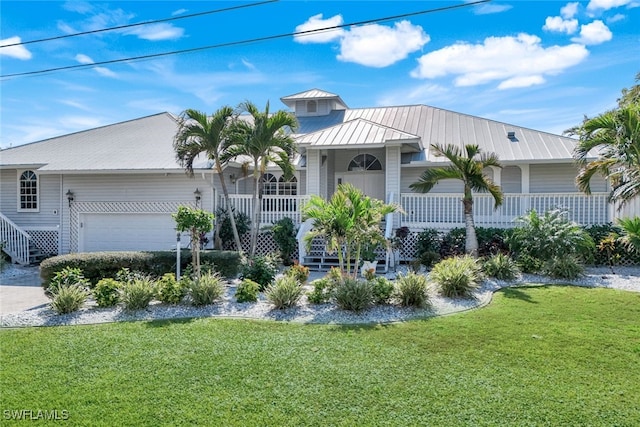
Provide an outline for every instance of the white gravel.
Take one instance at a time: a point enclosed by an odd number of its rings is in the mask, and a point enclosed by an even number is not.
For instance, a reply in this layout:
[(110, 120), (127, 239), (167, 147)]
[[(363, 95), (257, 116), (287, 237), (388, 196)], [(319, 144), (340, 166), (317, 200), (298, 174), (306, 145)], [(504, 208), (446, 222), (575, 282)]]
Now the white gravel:
[[(571, 284), (579, 286), (612, 288), (640, 292), (640, 267), (614, 267), (614, 273), (608, 268), (589, 268), (585, 276), (575, 281), (553, 280), (543, 276), (529, 275), (522, 275), (517, 281), (510, 282), (487, 280), (475, 291), (473, 299), (454, 299), (444, 298), (431, 289), (430, 294), (431, 307), (420, 309), (403, 308), (396, 305), (375, 306), (361, 313), (355, 313), (338, 309), (334, 304), (313, 305), (307, 302), (305, 296), (295, 308), (283, 310), (273, 309), (262, 295), (258, 303), (236, 303), (234, 297), (236, 281), (231, 281), (227, 286), (225, 295), (221, 301), (215, 304), (203, 307), (196, 307), (186, 304), (171, 305), (158, 303), (152, 303), (146, 310), (128, 311), (121, 307), (109, 308), (98, 308), (91, 299), (79, 312), (63, 315), (58, 315), (47, 306), (0, 316), (0, 327), (54, 326), (104, 323), (122, 321), (145, 321), (163, 319), (205, 317), (259, 319), (288, 322), (334, 324), (369, 324), (399, 322), (414, 319), (450, 314), (480, 307), (489, 303), (494, 292), (500, 288), (525, 284)], [(24, 273), (13, 268), (0, 272), (0, 278)], [(317, 272), (311, 278), (321, 277)], [(395, 274), (389, 274), (389, 278), (394, 278)]]

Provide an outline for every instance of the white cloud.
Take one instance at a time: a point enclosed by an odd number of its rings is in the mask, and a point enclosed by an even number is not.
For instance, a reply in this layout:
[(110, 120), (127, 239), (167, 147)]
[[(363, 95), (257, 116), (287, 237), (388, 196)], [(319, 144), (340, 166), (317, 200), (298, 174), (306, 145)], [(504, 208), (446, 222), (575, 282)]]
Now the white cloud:
[(340, 53), (337, 59), (347, 62), (352, 62), (367, 66), (380, 68), (388, 66), (407, 57), (409, 53), (419, 50), (430, 41), (429, 35), (425, 33), (421, 27), (412, 25), (409, 21), (402, 21), (395, 24), (393, 28), (376, 24), (350, 28), (341, 41)]
[(587, 6), (587, 11), (604, 11), (623, 6), (627, 5), (633, 2), (633, 0), (591, 0)]
[(103, 124), (102, 120), (92, 115), (90, 116), (67, 116), (59, 118), (58, 121), (61, 124), (66, 128), (71, 129), (89, 129), (101, 126)]
[(177, 10), (173, 12), (172, 11), (172, 16), (182, 15), (183, 14), (189, 11), (188, 10), (183, 8), (182, 8)]
[(126, 31), (125, 34), (130, 35), (134, 35), (141, 39), (152, 41), (167, 40), (175, 40), (181, 38), (184, 34), (184, 28), (176, 27), (170, 24), (164, 23), (158, 23), (156, 24), (152, 24), (136, 27)]
[(559, 32), (569, 34), (575, 33), (578, 27), (578, 21), (575, 19), (564, 19), (558, 15), (554, 17), (547, 17), (545, 21), (545, 25), (543, 27), (544, 31)]
[(80, 1), (67, 1), (62, 6), (65, 10), (82, 14), (87, 14), (94, 10), (94, 8), (90, 2)]
[(606, 19), (607, 23), (610, 24), (621, 21), (626, 19), (626, 15), (622, 14), (617, 14), (613, 16)]
[(591, 23), (581, 26), (580, 37), (571, 38), (573, 42), (588, 45), (596, 45), (611, 40), (613, 36), (612, 33), (606, 25), (600, 20), (596, 20)]
[[(117, 74), (109, 69), (104, 67), (97, 66), (92, 68), (99, 74), (106, 77), (117, 77)], [(87, 55), (83, 54), (77, 54), (75, 57), (76, 61), (82, 64), (93, 64), (96, 62), (92, 58)]]
[(564, 7), (561, 8), (560, 13), (563, 18), (567, 20), (574, 18), (578, 11), (579, 3), (577, 2), (567, 3)]
[(511, 5), (487, 4), (480, 4), (474, 8), (474, 14), (478, 15), (482, 15), (500, 13), (511, 9), (512, 7)]
[(482, 44), (473, 44), (462, 42), (426, 54), (418, 60), (419, 66), (411, 73), (412, 77), (429, 79), (451, 75), (457, 76), (454, 81), (456, 86), (473, 86), (498, 81), (501, 89), (530, 86), (544, 83), (544, 75), (555, 75), (583, 61), (589, 53), (585, 46), (578, 44), (560, 46), (542, 47), (540, 37), (526, 34), (521, 34), (516, 37), (487, 37)]
[[(343, 24), (343, 19), (341, 15), (336, 15), (327, 19), (322, 19), (323, 15), (322, 14), (318, 14), (311, 17), (304, 23), (296, 26), (295, 33), (317, 30), (334, 27)], [(295, 35), (294, 40), (299, 43), (327, 43), (341, 38), (344, 33), (344, 29), (334, 29), (325, 31), (321, 31), (305, 34)]]
[(32, 58), (31, 52), (22, 45), (20, 44), (14, 46), (4, 47), (3, 46), (14, 44), (21, 43), (21, 39), (18, 35), (10, 38), (0, 40), (0, 56), (6, 56), (18, 59), (24, 60), (28, 60)]
[(252, 71), (254, 71), (257, 69), (255, 65), (247, 60), (245, 59), (241, 59), (242, 64), (248, 69)]

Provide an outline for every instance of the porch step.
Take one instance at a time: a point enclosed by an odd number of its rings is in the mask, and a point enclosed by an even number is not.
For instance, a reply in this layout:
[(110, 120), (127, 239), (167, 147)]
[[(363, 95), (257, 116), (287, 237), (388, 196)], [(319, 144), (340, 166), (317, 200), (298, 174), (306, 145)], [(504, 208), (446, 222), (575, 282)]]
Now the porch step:
[[(325, 256), (309, 255), (304, 258), (303, 263), (308, 268), (312, 271), (327, 271), (333, 267), (339, 267), (339, 261), (337, 257), (333, 256)], [(376, 273), (384, 273), (386, 265), (384, 259), (379, 259), (376, 268)]]
[(44, 253), (31, 242), (30, 241), (29, 250), (29, 264), (38, 264), (46, 258), (48, 257), (48, 255)]

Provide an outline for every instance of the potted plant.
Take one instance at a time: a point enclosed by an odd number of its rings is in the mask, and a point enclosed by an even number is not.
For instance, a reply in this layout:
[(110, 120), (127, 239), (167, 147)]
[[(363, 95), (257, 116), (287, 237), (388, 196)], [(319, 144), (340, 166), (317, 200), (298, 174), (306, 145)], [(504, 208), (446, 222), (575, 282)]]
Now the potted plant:
[(361, 270), (361, 274), (364, 278), (366, 271), (371, 270), (376, 271), (378, 261), (377, 260), (377, 255), (375, 251), (377, 245), (369, 243), (362, 245), (361, 254), (362, 261)]

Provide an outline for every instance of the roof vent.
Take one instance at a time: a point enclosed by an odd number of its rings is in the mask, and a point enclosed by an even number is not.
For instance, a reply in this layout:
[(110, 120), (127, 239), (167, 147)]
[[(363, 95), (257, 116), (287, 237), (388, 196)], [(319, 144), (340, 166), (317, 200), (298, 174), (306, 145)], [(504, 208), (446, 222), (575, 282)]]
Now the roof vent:
[(515, 131), (508, 131), (507, 133), (507, 137), (511, 140), (512, 140), (516, 139), (515, 135)]

